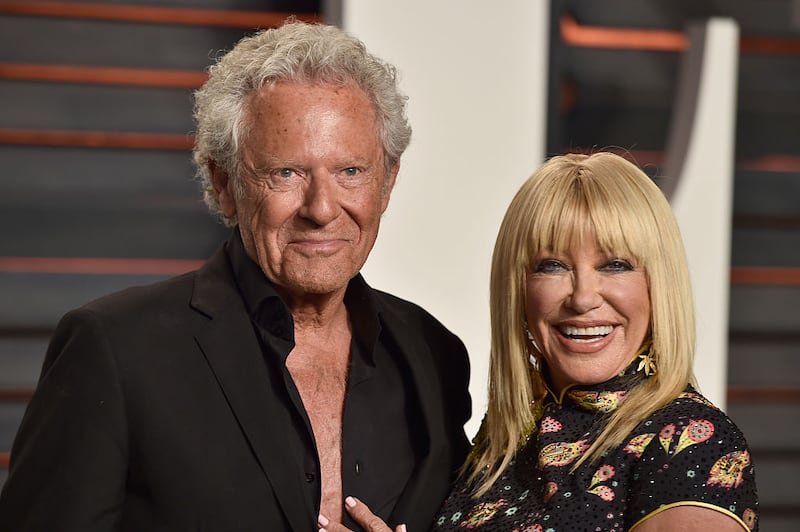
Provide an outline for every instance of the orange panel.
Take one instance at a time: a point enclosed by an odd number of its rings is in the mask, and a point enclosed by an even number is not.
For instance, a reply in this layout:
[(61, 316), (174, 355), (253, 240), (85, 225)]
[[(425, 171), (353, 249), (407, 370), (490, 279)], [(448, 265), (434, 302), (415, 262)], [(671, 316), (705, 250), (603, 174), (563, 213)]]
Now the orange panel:
[(731, 268), (731, 283), (743, 285), (783, 285), (800, 286), (800, 267), (744, 267), (740, 266)]
[(778, 403), (785, 403), (800, 402), (800, 388), (780, 387), (756, 387), (730, 386), (727, 392), (727, 397), (730, 402), (745, 403), (763, 402)]
[[(162, 7), (155, 6), (104, 4), (73, 2), (69, 3), (27, 0), (0, 1), (0, 13), (38, 16), (80, 18), (133, 22), (244, 28), (263, 28), (280, 26), (291, 14), (285, 12), (247, 11)], [(321, 18), (316, 15), (296, 14), (296, 19), (311, 22), (318, 22)]]
[(0, 78), (19, 80), (97, 84), (193, 89), (200, 87), (207, 79), (206, 72), (194, 71), (123, 68), (111, 67), (97, 67), (70, 65), (38, 64), (7, 64), (0, 64)]
[(623, 49), (652, 50), (676, 52), (686, 50), (688, 46), (688, 40), (685, 34), (679, 31), (630, 29), (579, 25), (571, 16), (563, 16), (560, 22), (561, 38), (569, 46)]
[(0, 129), (0, 144), (62, 146), (96, 148), (117, 148), (167, 150), (191, 150), (194, 144), (194, 137), (189, 134), (169, 134), (81, 131), (36, 130), (20, 129)]
[(176, 275), (197, 269), (203, 264), (204, 260), (152, 259), (114, 258), (70, 258), (48, 257), (0, 257), (0, 272), (35, 273), (101, 274), (132, 274), (155, 275)]
[[(688, 39), (683, 31), (636, 29), (580, 25), (570, 15), (564, 15), (560, 22), (561, 38), (565, 44), (577, 47), (648, 50), (678, 52), (686, 50), (688, 46)], [(800, 39), (792, 38), (749, 36), (741, 36), (740, 41), (740, 52), (747, 53), (782, 55), (800, 55)]]

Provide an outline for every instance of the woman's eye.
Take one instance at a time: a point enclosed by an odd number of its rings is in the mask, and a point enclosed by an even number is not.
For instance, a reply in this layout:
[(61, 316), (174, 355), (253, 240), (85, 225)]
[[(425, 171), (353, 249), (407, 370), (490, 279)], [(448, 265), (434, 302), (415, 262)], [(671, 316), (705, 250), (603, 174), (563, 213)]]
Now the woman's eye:
[(559, 261), (552, 259), (547, 259), (542, 261), (537, 264), (534, 270), (537, 273), (557, 273), (567, 271), (568, 269), (564, 264)]
[(602, 269), (606, 271), (619, 272), (631, 271), (634, 269), (630, 262), (622, 259), (615, 259), (608, 262)]

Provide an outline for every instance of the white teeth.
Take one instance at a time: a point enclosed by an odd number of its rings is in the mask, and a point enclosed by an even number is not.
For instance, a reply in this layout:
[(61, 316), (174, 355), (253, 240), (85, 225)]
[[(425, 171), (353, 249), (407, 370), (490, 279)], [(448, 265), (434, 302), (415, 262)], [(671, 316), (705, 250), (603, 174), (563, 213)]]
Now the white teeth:
[(605, 336), (609, 334), (613, 331), (613, 326), (609, 325), (604, 326), (586, 327), (586, 328), (570, 326), (559, 327), (559, 329), (564, 335), (571, 336)]

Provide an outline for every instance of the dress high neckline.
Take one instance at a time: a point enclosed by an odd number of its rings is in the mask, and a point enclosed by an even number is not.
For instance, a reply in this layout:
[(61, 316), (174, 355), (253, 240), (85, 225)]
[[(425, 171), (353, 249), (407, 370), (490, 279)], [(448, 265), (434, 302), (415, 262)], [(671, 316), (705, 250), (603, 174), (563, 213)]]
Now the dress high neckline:
[(602, 383), (581, 385), (575, 384), (569, 385), (563, 388), (560, 393), (554, 392), (549, 382), (545, 378), (545, 386), (546, 390), (545, 403), (554, 402), (561, 405), (566, 401), (582, 409), (605, 414), (614, 411), (622, 403), (627, 392), (647, 378), (652, 376), (642, 370), (642, 357), (649, 357), (650, 345), (649, 342), (638, 351), (629, 365), (621, 372)]

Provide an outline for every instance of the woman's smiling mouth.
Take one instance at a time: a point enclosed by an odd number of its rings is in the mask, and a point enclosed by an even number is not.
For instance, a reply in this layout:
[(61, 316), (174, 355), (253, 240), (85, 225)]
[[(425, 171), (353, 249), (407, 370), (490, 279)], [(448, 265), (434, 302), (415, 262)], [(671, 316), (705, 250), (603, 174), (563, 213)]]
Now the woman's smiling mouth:
[(591, 342), (601, 340), (613, 332), (615, 326), (609, 325), (603, 325), (601, 326), (584, 327), (570, 326), (560, 326), (556, 328), (563, 336), (571, 340), (579, 342)]

